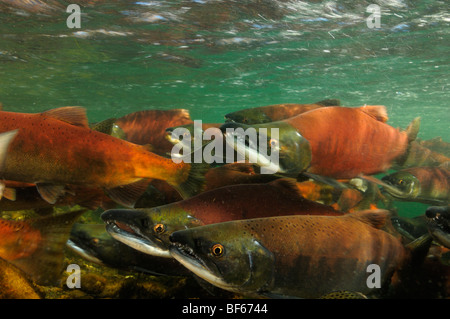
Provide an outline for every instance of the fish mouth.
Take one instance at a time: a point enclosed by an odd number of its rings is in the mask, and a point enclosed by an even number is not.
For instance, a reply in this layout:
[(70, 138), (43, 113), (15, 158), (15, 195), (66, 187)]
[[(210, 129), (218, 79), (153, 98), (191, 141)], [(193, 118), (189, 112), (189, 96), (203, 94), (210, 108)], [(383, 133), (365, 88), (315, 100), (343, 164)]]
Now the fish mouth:
[(100, 265), (105, 266), (105, 265), (102, 260), (101, 260), (95, 256), (95, 252), (84, 245), (83, 245), (79, 243), (75, 240), (69, 239), (66, 244), (72, 250), (83, 258), (87, 260)]
[(171, 258), (169, 251), (163, 244), (162, 242), (158, 242), (158, 238), (150, 238), (137, 226), (130, 222), (126, 222), (119, 219), (121, 217), (121, 210), (111, 210), (103, 213), (101, 217), (106, 224), (106, 231), (115, 239), (137, 250), (147, 254), (159, 257)]
[(372, 182), (378, 185), (382, 186), (383, 190), (385, 191), (392, 196), (401, 199), (406, 199), (410, 197), (410, 194), (402, 191), (389, 183), (385, 180), (381, 179), (381, 180), (375, 177), (371, 176), (363, 176), (362, 179)]
[[(235, 130), (235, 129), (240, 128), (246, 128), (246, 125), (237, 124), (233, 122), (230, 122), (225, 124), (220, 127), (226, 143), (230, 148), (234, 149), (237, 153), (239, 155), (250, 162), (256, 164), (270, 173), (275, 173), (279, 172), (282, 173), (283, 171), (279, 163), (274, 163), (271, 156), (266, 155), (261, 152), (258, 147), (258, 142), (259, 138), (254, 139), (249, 137), (249, 135), (244, 133), (244, 134)], [(269, 153), (270, 148), (265, 151)], [(229, 128), (234, 130), (226, 130)]]
[(194, 250), (190, 247), (177, 242), (174, 242), (169, 249), (171, 256), (188, 269), (201, 278), (220, 288), (228, 290), (233, 290), (233, 287), (224, 281), (222, 277), (215, 275), (213, 270), (200, 258), (195, 254)]

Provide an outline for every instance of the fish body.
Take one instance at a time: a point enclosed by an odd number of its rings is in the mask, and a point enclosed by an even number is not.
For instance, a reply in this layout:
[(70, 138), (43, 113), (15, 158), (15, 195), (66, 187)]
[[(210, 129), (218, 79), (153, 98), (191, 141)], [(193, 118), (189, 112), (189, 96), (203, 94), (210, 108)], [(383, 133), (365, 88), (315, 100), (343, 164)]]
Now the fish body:
[(81, 210), (58, 215), (41, 217), (20, 221), (0, 219), (0, 257), (25, 272), (32, 280), (41, 285), (45, 285), (56, 284), (62, 271), (64, 255), (63, 249), (69, 236), (70, 231), (73, 224), (81, 215), (85, 211)]
[(420, 144), (434, 152), (436, 152), (442, 154), (447, 157), (450, 157), (450, 143), (443, 140), (442, 137), (438, 137), (428, 140), (424, 140), (420, 141)]
[(169, 238), (170, 234), (178, 230), (209, 224), (240, 219), (297, 214), (326, 215), (342, 215), (343, 213), (328, 206), (307, 200), (300, 196), (295, 183), (285, 179), (281, 179), (265, 184), (234, 185), (218, 188), (204, 192), (189, 199), (157, 207), (146, 209), (113, 209), (104, 212), (101, 217), (108, 225), (107, 229), (113, 237), (143, 252), (160, 256), (170, 257), (168, 252)]
[[(224, 134), (235, 138), (228, 138), (228, 143), (237, 142), (232, 145), (236, 150), (245, 143), (244, 148), (250, 154), (256, 154), (258, 158), (265, 157), (255, 146), (243, 139), (241, 134), (236, 129), (240, 127), (245, 130), (251, 127), (260, 132), (262, 128), (266, 128), (267, 134), (266, 139), (268, 143), (266, 148), (275, 150), (279, 153), (278, 173), (294, 175), (304, 171), (315, 174), (340, 179), (348, 179), (363, 175), (369, 175), (385, 171), (390, 167), (395, 159), (403, 155), (406, 151), (413, 134), (405, 131), (401, 131), (385, 123), (385, 110), (383, 106), (354, 108), (348, 107), (334, 107), (330, 106), (313, 110), (282, 121), (249, 126), (233, 123), (224, 124), (221, 129)], [(272, 129), (279, 129), (279, 138), (272, 138)], [(418, 118), (410, 126), (417, 130)]]
[(241, 110), (226, 114), (225, 117), (226, 121), (236, 122), (246, 124), (254, 124), (267, 123), (286, 119), (314, 109), (320, 108), (326, 106), (339, 106), (341, 101), (334, 99), (329, 100), (325, 100), (310, 104), (304, 104), (288, 103), (271, 105), (251, 108)]
[(432, 167), (439, 166), (447, 162), (450, 162), (450, 157), (440, 153), (432, 150), (424, 146), (423, 143), (425, 141), (412, 141), (407, 152), (406, 156), (405, 156), (394, 163), (393, 168), (398, 170), (403, 169), (415, 167)]
[(448, 168), (439, 166), (440, 167), (415, 167), (401, 170), (385, 176), (380, 180), (384, 183), (383, 190), (395, 198), (405, 201), (413, 201), (441, 205), (447, 205), (450, 201), (450, 171)]
[(393, 273), (403, 264), (406, 252), (399, 240), (378, 228), (383, 224), (389, 213), (386, 211), (376, 210), (359, 212), (340, 216), (314, 216), (302, 215), (261, 218), (233, 221), (203, 226), (174, 232), (170, 238), (173, 244), (170, 249), (171, 254), (186, 267), (202, 278), (223, 289), (240, 293), (250, 296), (267, 297), (318, 298), (332, 292), (341, 290), (356, 291), (366, 295), (375, 292), (368, 284), (368, 267), (373, 264), (380, 266), (380, 281), (383, 288), (388, 284)]
[(205, 185), (204, 189), (205, 191), (213, 189), (230, 185), (244, 184), (265, 183), (270, 182), (281, 177), (268, 174), (261, 174), (256, 172), (252, 164), (248, 163), (241, 163), (235, 162), (216, 167), (210, 168), (205, 175)]
[(135, 192), (144, 188), (140, 183), (150, 178), (161, 179), (166, 181), (175, 187), (187, 197), (188, 190), (183, 190), (182, 184), (189, 179), (191, 165), (185, 163), (175, 164), (171, 159), (162, 157), (148, 151), (142, 146), (130, 143), (93, 130), (88, 128), (84, 109), (76, 107), (66, 107), (52, 110), (38, 114), (6, 112), (0, 112), (0, 131), (19, 130), (17, 135), (11, 143), (2, 173), (2, 177), (8, 180), (30, 182), (40, 186), (74, 184), (79, 184), (89, 187), (99, 187), (107, 190), (108, 194), (125, 205), (130, 206), (128, 198)]
[(114, 123), (121, 128), (125, 135), (125, 139), (130, 142), (140, 145), (145, 145), (150, 144), (156, 153), (163, 154), (170, 152), (173, 146), (166, 138), (166, 129), (175, 126), (186, 125), (192, 123), (188, 110), (182, 109), (173, 109), (169, 110), (148, 110), (140, 111), (129, 114), (117, 119)]

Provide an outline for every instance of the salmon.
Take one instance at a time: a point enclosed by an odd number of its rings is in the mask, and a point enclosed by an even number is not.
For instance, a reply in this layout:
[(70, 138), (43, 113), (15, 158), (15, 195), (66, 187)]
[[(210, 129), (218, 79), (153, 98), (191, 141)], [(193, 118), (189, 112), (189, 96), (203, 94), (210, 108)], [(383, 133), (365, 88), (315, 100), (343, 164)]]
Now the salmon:
[[(416, 138), (421, 118), (415, 118), (405, 132), (386, 124), (387, 112), (383, 106), (367, 106), (358, 108), (329, 106), (312, 110), (286, 120), (262, 124), (248, 125), (233, 123), (224, 124), (221, 129), (225, 136), (227, 143), (237, 151), (243, 153), (246, 159), (256, 158), (257, 164), (262, 167), (267, 166), (274, 172), (294, 177), (303, 172), (339, 179), (349, 179), (363, 175), (369, 175), (383, 172), (390, 168), (394, 161), (406, 153), (410, 142)], [(244, 133), (251, 127), (257, 132), (258, 141), (267, 141), (267, 145), (258, 145)], [(278, 164), (272, 159), (276, 153), (279, 159)], [(266, 150), (271, 150), (270, 160)]]
[(380, 293), (381, 289), (375, 289), (370, 284), (371, 266), (376, 265), (379, 269), (379, 287), (387, 287), (394, 273), (402, 268), (409, 258), (410, 253), (397, 239), (381, 229), (390, 213), (381, 209), (337, 216), (323, 216), (301, 215), (270, 217), (231, 221), (207, 225), (176, 231), (170, 237), (172, 244), (170, 251), (171, 255), (194, 273), (217, 287), (252, 297), (295, 298), (318, 298), (334, 291), (355, 291), (367, 295)]
[(383, 191), (393, 196), (394, 198), (405, 201), (414, 201), (436, 205), (448, 205), (450, 202), (450, 169), (445, 164), (437, 167), (416, 167), (404, 169), (385, 176), (381, 179), (382, 183), (380, 183), (383, 187)]
[(11, 143), (1, 177), (7, 180), (35, 183), (42, 197), (51, 203), (55, 202), (66, 184), (72, 184), (104, 189), (111, 198), (122, 205), (131, 207), (147, 186), (149, 179), (160, 179), (166, 181), (177, 189), (183, 197), (188, 197), (201, 189), (203, 182), (203, 173), (204, 167), (182, 163), (176, 164), (171, 159), (160, 156), (147, 150), (145, 146), (138, 145), (89, 129), (85, 109), (80, 107), (63, 107), (36, 114), (0, 111), (0, 132), (19, 129), (18, 134)]
[(231, 185), (206, 191), (191, 198), (181, 201), (162, 206), (144, 209), (113, 209), (105, 211), (101, 216), (107, 225), (107, 229), (113, 237), (143, 252), (154, 255), (168, 257), (169, 236), (173, 231), (209, 224), (227, 221), (263, 217), (304, 214), (311, 215), (326, 215), (337, 216), (345, 214), (328, 206), (305, 199), (301, 196), (294, 181), (287, 179), (278, 179), (268, 183)]
[(126, 137), (126, 140), (132, 143), (143, 145), (150, 144), (155, 152), (162, 154), (170, 152), (173, 146), (166, 138), (166, 129), (171, 127), (189, 124), (193, 122), (190, 117), (188, 110), (182, 109), (173, 109), (169, 110), (148, 110), (140, 111), (129, 114), (117, 119), (115, 122), (123, 131)]

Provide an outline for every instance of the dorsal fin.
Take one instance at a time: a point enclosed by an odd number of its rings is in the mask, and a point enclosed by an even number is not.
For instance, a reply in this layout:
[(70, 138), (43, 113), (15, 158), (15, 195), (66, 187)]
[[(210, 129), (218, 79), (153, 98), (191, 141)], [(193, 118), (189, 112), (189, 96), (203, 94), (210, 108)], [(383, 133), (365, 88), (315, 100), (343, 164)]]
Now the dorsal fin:
[(363, 210), (359, 211), (349, 214), (345, 215), (351, 218), (355, 218), (378, 229), (381, 229), (385, 224), (387, 220), (391, 213), (387, 210), (381, 209), (376, 209), (372, 210), (368, 209), (369, 210)]
[(73, 125), (78, 126), (89, 128), (88, 118), (87, 117), (85, 108), (76, 106), (68, 106), (66, 107), (62, 107), (49, 110), (42, 113), (48, 116), (68, 123)]
[(365, 105), (361, 107), (358, 108), (362, 111), (377, 120), (381, 122), (386, 123), (388, 119), (388, 116), (387, 111), (385, 106), (381, 105)]
[(283, 188), (283, 191), (291, 193), (293, 197), (294, 196), (303, 197), (302, 194), (297, 186), (297, 183), (295, 179), (287, 178), (281, 178), (267, 183), (277, 187)]
[(419, 132), (421, 119), (420, 117), (415, 117), (408, 126), (405, 131), (406, 131), (408, 137), (408, 141), (410, 142), (415, 140), (416, 139)]

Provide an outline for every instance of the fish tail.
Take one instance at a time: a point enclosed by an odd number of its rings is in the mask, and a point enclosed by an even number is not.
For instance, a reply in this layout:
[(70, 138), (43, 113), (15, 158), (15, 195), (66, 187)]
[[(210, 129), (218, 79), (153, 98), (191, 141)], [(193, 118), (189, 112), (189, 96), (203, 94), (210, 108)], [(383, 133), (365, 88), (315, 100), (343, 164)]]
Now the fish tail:
[(207, 163), (193, 163), (188, 166), (186, 166), (188, 170), (187, 177), (183, 181), (175, 183), (170, 184), (179, 192), (183, 199), (189, 198), (203, 191), (205, 184), (205, 175), (210, 167)]
[(42, 239), (37, 250), (29, 256), (9, 261), (14, 265), (29, 275), (34, 282), (40, 285), (57, 285), (62, 271), (64, 259), (64, 248), (69, 237), (73, 223), (87, 210), (77, 210), (67, 213), (35, 218), (29, 220), (29, 224), (35, 229), (40, 231)]

